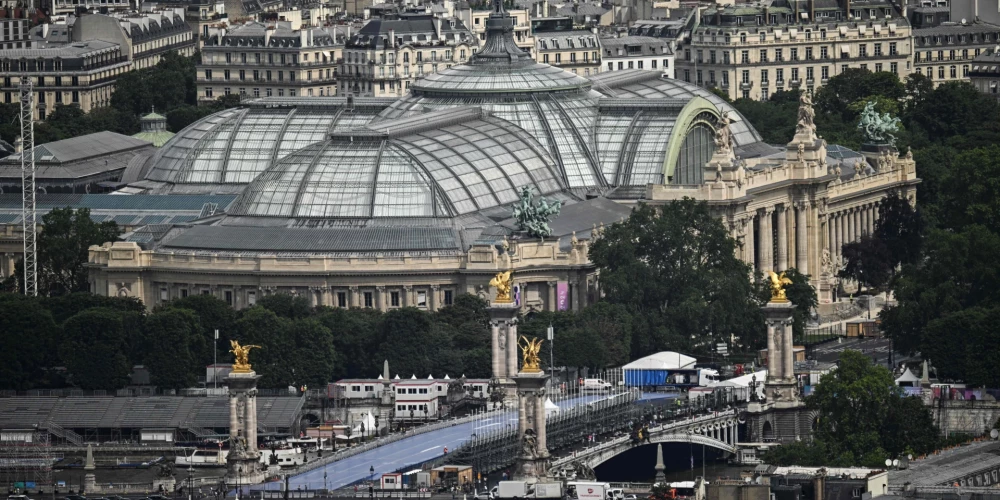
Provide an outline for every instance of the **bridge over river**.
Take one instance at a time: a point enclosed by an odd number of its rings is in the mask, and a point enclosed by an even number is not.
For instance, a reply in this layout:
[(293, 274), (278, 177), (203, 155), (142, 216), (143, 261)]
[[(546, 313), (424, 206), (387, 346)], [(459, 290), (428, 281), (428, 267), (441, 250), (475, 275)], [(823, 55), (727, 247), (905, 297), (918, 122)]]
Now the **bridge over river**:
[[(294, 489), (337, 489), (370, 478), (372, 468), (376, 476), (387, 472), (404, 471), (429, 462), (466, 463), (485, 473), (512, 465), (517, 452), (517, 409), (508, 409), (453, 423), (439, 423), (427, 431), (407, 436), (393, 436), (307, 464), (289, 478), (289, 488)], [(677, 394), (623, 392), (612, 395), (577, 396), (556, 402), (560, 412), (548, 418), (549, 449), (553, 451), (553, 462), (563, 464), (567, 459), (556, 459), (559, 451), (581, 443), (586, 435), (628, 431), (632, 422), (637, 421), (653, 407), (671, 407)], [(675, 422), (651, 428), (653, 442), (677, 440), (689, 430), (695, 429), (697, 434), (689, 434), (693, 442), (717, 447), (731, 451), (735, 442), (735, 415), (730, 411), (719, 415), (692, 417), (688, 425)], [(626, 437), (613, 440), (596, 447), (577, 451), (578, 457), (586, 457), (587, 462), (599, 463), (618, 453), (626, 451), (629, 446)], [(712, 439), (717, 425), (727, 430), (729, 438)], [(280, 484), (270, 483), (255, 488), (278, 489)], [(451, 450), (445, 459), (444, 448)]]

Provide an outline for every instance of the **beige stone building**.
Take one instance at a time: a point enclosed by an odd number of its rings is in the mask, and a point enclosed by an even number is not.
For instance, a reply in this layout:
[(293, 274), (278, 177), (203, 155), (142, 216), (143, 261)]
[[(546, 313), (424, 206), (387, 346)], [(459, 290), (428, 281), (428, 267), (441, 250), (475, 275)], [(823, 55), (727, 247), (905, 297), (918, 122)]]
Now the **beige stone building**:
[(702, 11), (701, 16), (692, 16), (693, 32), (690, 40), (677, 55), (676, 77), (699, 85), (719, 88), (732, 98), (767, 99), (777, 91), (801, 89), (812, 92), (830, 78), (852, 68), (892, 72), (903, 78), (912, 72), (913, 51), (910, 25), (896, 4), (888, 1), (813, 0), (807, 3), (778, 0), (765, 7), (741, 4)]
[(35, 119), (44, 120), (58, 104), (77, 104), (87, 113), (92, 109), (109, 105), (116, 78), (131, 69), (130, 62), (119, 45), (104, 41), (88, 41), (56, 48), (12, 49), (0, 51), (0, 92), (4, 103), (18, 103), (20, 78), (25, 76), (33, 80)]
[(370, 21), (347, 41), (341, 66), (339, 92), (344, 95), (375, 97), (398, 97), (404, 95), (416, 79), (420, 78), (468, 61), (480, 43), (460, 21), (435, 17), (429, 14), (404, 14), (398, 19), (374, 19)]
[(207, 103), (229, 94), (244, 95), (251, 98), (270, 97), (328, 96), (336, 94), (338, 62), (342, 56), (343, 42), (337, 43), (333, 31), (321, 28), (290, 30), (284, 22), (266, 24), (253, 22), (234, 27), (228, 30), (214, 30), (204, 42), (201, 63), (197, 68), (198, 103)]
[(996, 99), (1000, 100), (1000, 51), (994, 49), (990, 49), (985, 51), (972, 61), (969, 77), (971, 83), (980, 92)]
[(58, 104), (77, 104), (84, 111), (108, 105), (118, 76), (125, 72), (154, 66), (166, 52), (174, 52), (187, 56), (193, 55), (196, 47), (190, 27), (184, 22), (183, 9), (169, 9), (161, 11), (136, 15), (119, 14), (111, 15), (92, 14), (78, 17), (70, 24), (43, 25), (37, 29), (41, 40), (31, 49), (0, 49), (0, 101), (7, 103), (18, 102), (18, 85), (20, 76), (33, 77), (36, 119), (44, 120)]
[(1000, 26), (979, 21), (961, 23), (946, 23), (935, 27), (915, 29), (913, 34), (915, 51), (914, 56), (915, 70), (933, 80), (936, 85), (949, 81), (968, 81), (973, 62), (982, 52), (995, 47), (1000, 41)]
[[(167, 194), (237, 196), (227, 205), (205, 210), (192, 224), (154, 224), (134, 229), (120, 242), (90, 247), (91, 289), (97, 294), (139, 297), (149, 306), (192, 294), (213, 294), (236, 307), (247, 307), (268, 293), (291, 293), (307, 297), (314, 306), (389, 308), (412, 306), (433, 310), (468, 292), (490, 299), (488, 282), (498, 271), (513, 269), (517, 304), (524, 310), (579, 309), (601, 297), (600, 274), (588, 257), (589, 248), (607, 226), (625, 218), (636, 203), (662, 203), (687, 197), (707, 201), (739, 243), (738, 255), (761, 271), (796, 268), (812, 277), (822, 303), (829, 304), (843, 285), (836, 279), (842, 245), (872, 230), (880, 201), (891, 189), (914, 201), (917, 179), (914, 161), (885, 146), (870, 146), (860, 155), (819, 140), (808, 100), (800, 107), (800, 129), (785, 149), (769, 146), (731, 105), (703, 87), (663, 77), (659, 71), (621, 70), (585, 77), (538, 62), (515, 46), (510, 19), (500, 6), (487, 20), (488, 40), (469, 61), (416, 80), (402, 99), (355, 97), (263, 98), (205, 118), (178, 134), (144, 162), (137, 161), (127, 169), (129, 198), (155, 200)], [(563, 205), (560, 214), (549, 222), (553, 233), (543, 239), (522, 232), (510, 213), (525, 189)]]
[(599, 73), (602, 68), (601, 57), (602, 53), (601, 42), (595, 30), (578, 30), (554, 32), (535, 32), (536, 49), (534, 55), (536, 61), (562, 68), (582, 76), (590, 76)]

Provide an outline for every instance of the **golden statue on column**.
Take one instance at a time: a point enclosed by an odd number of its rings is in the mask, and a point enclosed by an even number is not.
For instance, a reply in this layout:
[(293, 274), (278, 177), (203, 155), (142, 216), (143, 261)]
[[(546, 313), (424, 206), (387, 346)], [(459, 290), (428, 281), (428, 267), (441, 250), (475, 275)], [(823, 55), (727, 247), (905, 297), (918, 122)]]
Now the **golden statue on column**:
[(519, 337), (518, 345), (522, 351), (523, 372), (537, 373), (541, 371), (539, 354), (543, 341), (540, 339), (529, 339), (524, 336)]
[(512, 270), (498, 272), (495, 277), (488, 284), (496, 289), (496, 295), (495, 302), (500, 303), (512, 303), (513, 299), (511, 295), (512, 285)]
[(260, 345), (250, 345), (242, 346), (235, 340), (230, 340), (232, 349), (229, 351), (234, 354), (235, 360), (233, 367), (233, 373), (250, 373), (252, 370), (248, 359), (249, 353), (252, 348), (262, 349)]
[(769, 271), (769, 286), (771, 293), (771, 297), (770, 302), (780, 303), (784, 303), (788, 302), (785, 290), (787, 286), (792, 284), (792, 282), (783, 271), (780, 275), (773, 271)]

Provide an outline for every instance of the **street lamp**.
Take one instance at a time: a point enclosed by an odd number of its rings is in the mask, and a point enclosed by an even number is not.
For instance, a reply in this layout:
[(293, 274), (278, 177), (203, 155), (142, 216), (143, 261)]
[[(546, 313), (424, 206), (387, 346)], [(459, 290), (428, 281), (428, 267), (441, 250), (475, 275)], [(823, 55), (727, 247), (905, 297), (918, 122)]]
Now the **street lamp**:
[(369, 473), (370, 471), (370, 482), (373, 482), (373, 476), (375, 471), (373, 465), (370, 467)]
[(236, 500), (240, 500), (241, 488), (241, 477), (243, 470), (243, 464), (237, 464), (237, 481)]
[(412, 408), (409, 410), (410, 422), (410, 426), (412, 429), (414, 416), (414, 411)]
[(374, 435), (377, 437), (375, 438), (379, 437), (379, 423), (380, 417), (379, 415), (375, 415), (374, 419), (375, 421)]
[(362, 442), (366, 441), (366, 427), (364, 422), (362, 422), (360, 426), (360, 428), (362, 435)]

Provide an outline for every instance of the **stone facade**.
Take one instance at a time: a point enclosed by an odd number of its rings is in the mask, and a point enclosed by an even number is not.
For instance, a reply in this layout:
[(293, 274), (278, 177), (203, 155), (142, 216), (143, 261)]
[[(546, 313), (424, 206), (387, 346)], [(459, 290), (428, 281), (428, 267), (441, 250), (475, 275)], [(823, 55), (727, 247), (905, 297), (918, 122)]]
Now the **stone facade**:
[(163, 250), (144, 250), (131, 241), (90, 247), (91, 289), (96, 294), (138, 297), (150, 308), (169, 300), (195, 294), (212, 294), (239, 309), (253, 305), (259, 297), (276, 293), (287, 293), (307, 297), (313, 306), (377, 308), (384, 311), (409, 306), (432, 311), (449, 304), (459, 293), (470, 293), (489, 301), (489, 281), (499, 269), (513, 268), (515, 283), (521, 294), (521, 309), (526, 310), (557, 310), (557, 282), (568, 282), (570, 309), (577, 310), (595, 301), (600, 292), (595, 269), (588, 259), (589, 241), (581, 238), (564, 251), (555, 240), (516, 242), (513, 256), (500, 255), (494, 247), (486, 245), (473, 246), (465, 254), (415, 255), (315, 255), (294, 257), (271, 254), (245, 255), (224, 255), (217, 252), (183, 252)]
[(256, 386), (259, 376), (251, 371), (247, 373), (231, 372), (225, 380), (229, 390), (230, 412), (230, 449), (227, 458), (227, 469), (225, 480), (227, 485), (248, 485), (263, 482), (266, 470), (260, 462), (260, 454), (257, 443), (257, 391)]

